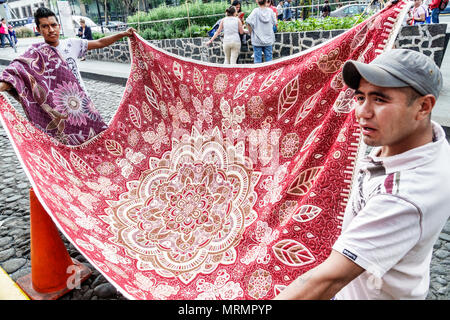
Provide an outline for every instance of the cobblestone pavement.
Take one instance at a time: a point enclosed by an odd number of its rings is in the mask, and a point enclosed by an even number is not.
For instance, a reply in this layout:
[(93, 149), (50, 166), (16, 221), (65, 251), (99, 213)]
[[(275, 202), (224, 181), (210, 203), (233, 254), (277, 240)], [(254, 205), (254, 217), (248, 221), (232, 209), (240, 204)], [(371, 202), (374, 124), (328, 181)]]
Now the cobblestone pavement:
[[(3, 128), (0, 126), (0, 266), (15, 280), (31, 271), (30, 252), (29, 207), (28, 196), (30, 185), (24, 173)], [(450, 220), (449, 220), (435, 245), (431, 266), (431, 276), (430, 291), (427, 299), (450, 299)], [(78, 251), (62, 236), (71, 256), (88, 265), (93, 272), (90, 278), (83, 283), (80, 289), (76, 289), (62, 297), (63, 300), (104, 300), (125, 299), (96, 269), (92, 267)], [(93, 101), (106, 121), (110, 120), (121, 100), (124, 86), (92, 80), (85, 79), (86, 86)], [(15, 101), (10, 99), (19, 111), (23, 110)], [(0, 66), (0, 71), (5, 67)]]

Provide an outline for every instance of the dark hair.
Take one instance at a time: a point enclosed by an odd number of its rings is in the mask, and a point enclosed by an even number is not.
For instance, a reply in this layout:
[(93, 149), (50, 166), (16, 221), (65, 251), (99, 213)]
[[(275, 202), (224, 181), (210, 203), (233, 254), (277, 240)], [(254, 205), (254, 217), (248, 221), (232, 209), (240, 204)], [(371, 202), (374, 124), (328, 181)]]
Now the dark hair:
[(261, 5), (265, 5), (266, 1), (267, 0), (258, 0), (258, 4)]
[(227, 16), (231, 16), (235, 14), (234, 13), (236, 12), (236, 7), (234, 6), (230, 6), (230, 7), (226, 9)]
[(35, 22), (37, 27), (39, 27), (40, 23), (39, 19), (42, 18), (46, 18), (54, 16), (57, 21), (58, 21), (57, 17), (54, 12), (49, 9), (44, 7), (39, 7), (34, 14), (34, 16)]
[(237, 7), (235, 6), (239, 5), (239, 8), (238, 13), (241, 12), (242, 8), (241, 8), (242, 6), (240, 1), (238, 0), (234, 0), (231, 5)]

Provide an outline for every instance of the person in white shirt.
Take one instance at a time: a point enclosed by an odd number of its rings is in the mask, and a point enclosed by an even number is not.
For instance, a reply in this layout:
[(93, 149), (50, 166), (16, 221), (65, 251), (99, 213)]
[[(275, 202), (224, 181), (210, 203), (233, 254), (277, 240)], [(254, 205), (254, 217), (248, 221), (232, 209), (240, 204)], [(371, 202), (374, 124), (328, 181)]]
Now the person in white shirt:
[(284, 1), (280, 0), (276, 8), (277, 10), (277, 19), (279, 20), (283, 20), (283, 5)]
[(416, 51), (401, 49), (393, 49), (380, 55), (368, 64), (350, 60), (345, 63), (342, 71), (344, 82), (355, 91), (355, 115), (360, 127), (363, 141), (366, 145), (374, 147), (366, 158), (358, 162), (359, 167), (349, 203), (345, 211), (341, 234), (333, 246), (330, 256), (319, 265), (300, 276), (278, 295), (275, 299), (425, 299), (429, 288), (429, 275), (433, 246), (449, 216), (448, 204), (450, 197), (450, 147), (441, 126), (431, 120), (431, 112), (442, 88), (442, 74), (432, 59)]
[(221, 20), (219, 26), (213, 37), (205, 44), (209, 45), (218, 37), (223, 30), (224, 35), (223, 40), (223, 49), (225, 57), (224, 64), (236, 64), (240, 52), (241, 44), (241, 40), (240, 35), (244, 34), (243, 25), (241, 21), (237, 16), (237, 11), (235, 6), (231, 6), (226, 9), (226, 17)]
[[(43, 131), (65, 144), (78, 145), (98, 134), (108, 127), (94, 106), (89, 96), (80, 74), (77, 63), (77, 59), (83, 57), (87, 50), (102, 48), (107, 46), (126, 36), (131, 36), (135, 30), (131, 28), (124, 32), (119, 33), (96, 40), (89, 41), (85, 39), (72, 38), (60, 40), (60, 25), (56, 16), (52, 11), (44, 7), (39, 7), (35, 13), (35, 20), (37, 29), (44, 39), (44, 43), (33, 44), (25, 53), (13, 60), (0, 76), (0, 91), (7, 91), (22, 104), (28, 120)], [(42, 62), (46, 67), (52, 63), (46, 60), (54, 53), (59, 57), (51, 59), (53, 64), (58, 60), (54, 67), (46, 69), (44, 77), (38, 67), (40, 63), (30, 62), (35, 53), (42, 58)], [(39, 88), (39, 94), (35, 94), (34, 87)], [(51, 82), (45, 82), (51, 77), (56, 80)], [(75, 79), (71, 80), (73, 74)]]
[[(122, 32), (96, 40), (89, 40), (76, 38), (60, 39), (60, 33), (61, 27), (54, 12), (49, 9), (44, 7), (40, 7), (36, 11), (34, 16), (38, 32), (41, 34), (47, 44), (57, 48), (70, 67), (75, 76), (84, 90), (86, 91), (84, 84), (79, 72), (77, 62), (76, 63), (77, 58), (81, 58), (85, 55), (87, 50), (99, 49), (108, 46), (121, 39), (127, 36), (131, 36), (135, 32), (134, 28), (130, 28), (126, 31)], [(0, 82), (0, 91), (8, 91), (11, 87), (10, 83)]]

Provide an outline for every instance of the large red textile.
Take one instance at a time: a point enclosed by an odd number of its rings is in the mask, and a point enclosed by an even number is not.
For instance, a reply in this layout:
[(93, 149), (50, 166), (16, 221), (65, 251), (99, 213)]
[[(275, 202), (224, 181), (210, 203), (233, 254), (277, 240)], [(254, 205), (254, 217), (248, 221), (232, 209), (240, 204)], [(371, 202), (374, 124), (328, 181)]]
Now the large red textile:
[(134, 299), (270, 299), (298, 276), (325, 260), (340, 232), (342, 216), (349, 194), (359, 140), (359, 133), (352, 110), (352, 91), (342, 83), (341, 68), (346, 59), (355, 59), (368, 62), (393, 44), (397, 28), (404, 16), (406, 2), (400, 2), (329, 42), (307, 52), (266, 64), (227, 66), (203, 63), (169, 54), (151, 46), (139, 37), (131, 37), (132, 68), (123, 99), (108, 129), (80, 146), (66, 146), (42, 133), (16, 112), (3, 96), (0, 101), (1, 119), (41, 202), (64, 234), (125, 296)]

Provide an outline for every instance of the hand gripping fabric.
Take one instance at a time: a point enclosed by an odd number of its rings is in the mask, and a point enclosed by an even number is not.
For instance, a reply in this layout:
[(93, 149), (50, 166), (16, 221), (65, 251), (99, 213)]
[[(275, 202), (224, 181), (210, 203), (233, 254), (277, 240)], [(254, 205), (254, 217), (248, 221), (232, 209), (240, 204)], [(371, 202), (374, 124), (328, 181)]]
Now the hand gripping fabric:
[(339, 234), (342, 216), (350, 191), (352, 176), (359, 143), (359, 134), (353, 111), (353, 91), (342, 84), (341, 67), (348, 58), (368, 62), (382, 52), (391, 48), (408, 6), (406, 1), (394, 6), (383, 10), (363, 23), (326, 43), (305, 52), (265, 64), (225, 66), (198, 62), (173, 55), (152, 46), (137, 36), (131, 37), (132, 68), (122, 101), (107, 130), (79, 146), (64, 145), (42, 133), (16, 112), (3, 96), (0, 101), (1, 119), (38, 197), (61, 231), (96, 268), (129, 299), (271, 299), (295, 278), (325, 260)]

